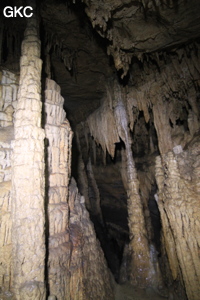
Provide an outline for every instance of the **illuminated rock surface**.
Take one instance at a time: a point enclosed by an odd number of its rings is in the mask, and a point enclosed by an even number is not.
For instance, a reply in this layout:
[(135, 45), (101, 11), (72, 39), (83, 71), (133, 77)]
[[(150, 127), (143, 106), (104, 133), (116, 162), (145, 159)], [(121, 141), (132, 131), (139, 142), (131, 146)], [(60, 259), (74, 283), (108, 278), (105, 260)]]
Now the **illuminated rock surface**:
[[(106, 1), (100, 0), (66, 1), (44, 0), (37, 4), (32, 19), (1, 17), (0, 40), (0, 242), (0, 299), (35, 300), (45, 299), (54, 300), (113, 300), (140, 299), (199, 300), (200, 290), (200, 180), (200, 38), (199, 1), (138, 0), (134, 1), (125, 0)], [(14, 5), (24, 5), (21, 0), (17, 0)], [(34, 1), (30, 0), (27, 5), (34, 5)]]

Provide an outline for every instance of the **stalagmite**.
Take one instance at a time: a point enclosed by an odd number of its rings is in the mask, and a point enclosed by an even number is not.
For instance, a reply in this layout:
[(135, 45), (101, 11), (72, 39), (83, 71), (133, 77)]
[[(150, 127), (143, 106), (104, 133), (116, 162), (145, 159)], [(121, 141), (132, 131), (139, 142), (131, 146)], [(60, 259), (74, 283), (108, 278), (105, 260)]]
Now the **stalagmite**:
[[(130, 243), (129, 247), (131, 260), (130, 274), (128, 276), (132, 284), (144, 288), (148, 286), (154, 286), (155, 288), (162, 283), (158, 263), (155, 263), (156, 257), (155, 255), (151, 256), (152, 253), (150, 248), (149, 241), (147, 237), (147, 233), (144, 215), (143, 206), (139, 192), (139, 183), (135, 166), (132, 154), (131, 144), (130, 129), (128, 126), (128, 118), (124, 104), (123, 96), (120, 85), (115, 82), (114, 88), (114, 94), (107, 89), (108, 103), (112, 97), (112, 103), (113, 111), (108, 109), (111, 105), (107, 104), (107, 108), (105, 111), (106, 104), (104, 102), (102, 107), (96, 111), (88, 118), (88, 122), (91, 134), (97, 142), (99, 142), (104, 150), (107, 148), (110, 154), (114, 153), (115, 143), (119, 138), (125, 143), (125, 155), (122, 160), (124, 163), (122, 176), (127, 190), (128, 200), (128, 207), (130, 238)], [(94, 126), (97, 119), (101, 122), (101, 127)], [(112, 128), (108, 127), (109, 122), (112, 122)], [(104, 141), (108, 141), (106, 146)]]
[(103, 226), (103, 220), (101, 208), (100, 203), (100, 195), (99, 191), (94, 175), (93, 169), (90, 158), (87, 165), (88, 184), (89, 186), (89, 196), (91, 209), (92, 213), (97, 221), (99, 221)]
[(41, 116), (42, 106), (40, 94), (41, 84), (41, 72), (42, 62), (40, 59), (40, 42), (38, 38), (38, 22), (35, 15), (27, 21), (27, 27), (24, 36), (24, 40), (22, 44), (22, 55), (20, 63), (20, 77), (17, 106), (15, 115), (12, 163), (12, 283), (13, 291), (17, 300), (31, 299), (46, 300), (46, 291), (44, 274), (45, 270), (45, 257), (46, 253), (45, 244), (45, 231), (44, 192), (44, 131), (41, 127)]
[(50, 293), (56, 295), (58, 300), (67, 299), (67, 295), (69, 294), (69, 276), (65, 273), (69, 265), (69, 254), (70, 254), (68, 225), (69, 221), (69, 209), (67, 201), (69, 192), (68, 189), (71, 172), (71, 147), (73, 134), (69, 123), (66, 119), (66, 114), (63, 109), (63, 104), (64, 100), (60, 93), (60, 87), (52, 80), (48, 79), (46, 80), (45, 101), (45, 111), (46, 115), (45, 122), (45, 133), (47, 148), (46, 165), (46, 186), (48, 194), (46, 196), (48, 200), (46, 204), (46, 208), (48, 211), (48, 245), (48, 281)]
[[(85, 200), (86, 207), (88, 211), (91, 211), (91, 205), (89, 197), (89, 191), (88, 180), (86, 171), (86, 167), (83, 160), (80, 143), (79, 136), (78, 132), (76, 132), (76, 140), (79, 153), (78, 164), (78, 181), (79, 189), (80, 193), (84, 196)], [(86, 139), (86, 145), (88, 148), (88, 139)], [(82, 126), (81, 127), (82, 129)], [(85, 131), (84, 132), (85, 134)]]
[(163, 154), (169, 151), (170, 150), (172, 150), (172, 142), (171, 135), (170, 122), (168, 113), (168, 109), (166, 103), (160, 100), (157, 100), (156, 104), (153, 105), (154, 122), (158, 137), (159, 147), (160, 152)]
[[(48, 200), (46, 204), (48, 211), (48, 227), (49, 231), (48, 246), (48, 282), (50, 294), (56, 296), (57, 300), (70, 299), (99, 299), (112, 300), (113, 298), (109, 273), (107, 269), (101, 249), (96, 239), (94, 230), (85, 207), (85, 198), (79, 194), (75, 181), (71, 177), (71, 158), (72, 138), (73, 134), (65, 113), (63, 109), (63, 104), (64, 100), (60, 94), (60, 87), (52, 80), (46, 79), (45, 106), (46, 119), (45, 129), (47, 149), (47, 160), (48, 164), (46, 169)], [(96, 209), (96, 215), (102, 220), (99, 203), (100, 198), (92, 199), (92, 195), (88, 195), (92, 204)], [(89, 177), (96, 195), (98, 191), (90, 164), (88, 167), (90, 173)], [(97, 200), (96, 204), (93, 200)]]
[(114, 298), (111, 282), (111, 277), (105, 262), (102, 250), (99, 243), (96, 238), (93, 225), (89, 219), (89, 215), (85, 207), (84, 198), (78, 192), (75, 181), (72, 179), (69, 191), (70, 222), (69, 226), (70, 230), (70, 236), (71, 250), (69, 266), (70, 274), (70, 293), (71, 299), (81, 299), (86, 300), (90, 299), (107, 300), (113, 300)]
[[(200, 0), (166, 0), (84, 0), (80, 1), (32, 0), (15, 0), (14, 14), (22, 4), (34, 6), (33, 18), (0, 16), (0, 76), (0, 299), (31, 300), (114, 300), (113, 289), (124, 292), (121, 298), (138, 298), (133, 295), (128, 297), (125, 290), (127, 286), (142, 293), (156, 292), (171, 300), (198, 300), (200, 293), (200, 179), (200, 54), (200, 25), (199, 20)], [(19, 61), (21, 43), (24, 30), (25, 34), (22, 46), (22, 55)], [(1, 10), (6, 5), (1, 1)], [(25, 10), (21, 7), (21, 13), (25, 14)]]
[[(199, 253), (199, 223), (198, 221), (200, 212), (199, 197), (198, 191), (196, 190), (197, 182), (195, 182), (195, 169), (198, 168), (199, 163), (193, 163), (193, 170), (188, 169), (183, 160), (184, 156), (188, 160), (192, 162), (196, 161), (196, 156), (199, 151), (199, 142), (197, 139), (197, 142), (191, 145), (187, 152), (181, 152), (176, 155), (170, 152), (165, 155), (162, 160), (158, 156), (156, 163), (156, 176), (159, 194), (158, 195), (158, 203), (161, 214), (164, 242), (169, 261), (170, 266), (174, 280), (179, 278), (185, 286), (187, 295), (189, 300), (195, 300), (199, 299), (200, 290), (199, 289), (200, 272)], [(193, 179), (188, 180), (183, 178), (183, 174), (192, 172), (193, 174), (194, 172)]]
[(97, 110), (88, 117), (87, 121), (90, 131), (91, 134), (94, 138), (96, 142), (102, 146), (104, 153), (106, 153), (106, 149), (112, 157), (114, 157), (115, 151), (115, 143), (120, 142), (119, 137), (116, 129), (115, 120), (111, 109), (108, 104), (104, 101), (103, 105)]
[(17, 93), (18, 85), (18, 76), (11, 72), (3, 70), (0, 74), (1, 83), (0, 88), (0, 224), (1, 222), (0, 229), (0, 284), (3, 295), (10, 293), (11, 289), (11, 263), (12, 243), (11, 239), (12, 221), (12, 210), (11, 203), (12, 205), (11, 192), (11, 179), (12, 167), (11, 163), (12, 149), (11, 142), (14, 138), (13, 115), (7, 116), (7, 107), (13, 111), (16, 104)]
[(129, 134), (128, 121), (127, 114), (123, 103), (122, 92), (118, 84), (115, 84), (114, 89), (114, 98), (113, 102), (114, 112), (118, 133), (120, 137), (125, 143), (125, 153), (126, 159), (123, 159), (124, 163), (126, 160), (126, 167), (125, 167), (127, 174), (126, 176), (127, 180), (128, 210), (129, 220), (130, 240), (131, 262), (130, 281), (133, 285), (138, 286), (144, 288), (151, 285), (156, 287), (160, 284), (159, 272), (157, 275), (154, 268), (153, 263), (151, 260), (150, 253), (149, 242), (147, 238), (147, 233), (144, 216), (142, 202), (139, 193), (139, 182), (137, 178), (137, 174), (132, 154), (131, 145), (130, 132)]

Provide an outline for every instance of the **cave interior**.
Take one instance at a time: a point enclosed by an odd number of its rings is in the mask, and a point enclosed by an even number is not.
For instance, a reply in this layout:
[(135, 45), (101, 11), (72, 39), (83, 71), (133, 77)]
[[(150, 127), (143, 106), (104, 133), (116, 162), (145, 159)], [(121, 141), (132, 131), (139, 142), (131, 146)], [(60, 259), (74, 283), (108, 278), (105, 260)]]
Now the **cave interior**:
[[(105, 300), (142, 299), (200, 300), (200, 85), (200, 2), (196, 0), (47, 0), (13, 0), (9, 2), (10, 8), (30, 5), (34, 10), (32, 18), (0, 16), (0, 209), (0, 299), (33, 300)], [(0, 4), (1, 12), (7, 4), (3, 0)]]

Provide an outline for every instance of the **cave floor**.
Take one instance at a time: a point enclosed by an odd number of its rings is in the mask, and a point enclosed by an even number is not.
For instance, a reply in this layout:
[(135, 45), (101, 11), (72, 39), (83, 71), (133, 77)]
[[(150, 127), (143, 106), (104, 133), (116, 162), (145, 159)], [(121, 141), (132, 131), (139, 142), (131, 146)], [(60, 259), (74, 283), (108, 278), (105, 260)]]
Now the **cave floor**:
[(129, 284), (125, 284), (121, 285), (116, 284), (115, 289), (115, 300), (162, 300), (168, 298), (166, 297), (162, 297), (156, 293), (153, 289), (149, 288), (150, 289), (144, 290), (138, 289), (134, 287)]

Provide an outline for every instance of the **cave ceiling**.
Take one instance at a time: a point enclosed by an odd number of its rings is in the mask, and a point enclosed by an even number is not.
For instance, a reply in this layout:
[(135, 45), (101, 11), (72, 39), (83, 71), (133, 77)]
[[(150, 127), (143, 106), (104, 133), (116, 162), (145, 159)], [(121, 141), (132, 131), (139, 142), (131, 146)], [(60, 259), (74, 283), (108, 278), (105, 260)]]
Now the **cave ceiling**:
[[(171, 51), (198, 39), (200, 30), (200, 1), (194, 0), (159, 0), (151, 1), (145, 0), (141, 1), (119, 0), (108, 1), (86, 0), (80, 1), (44, 0), (39, 3), (40, 12), (42, 49), (44, 65), (46, 64), (46, 54), (50, 52), (51, 68), (51, 75), (61, 87), (62, 94), (65, 99), (65, 108), (71, 122), (78, 123), (82, 121), (99, 106), (105, 92), (105, 83), (114, 77), (116, 72), (128, 83), (129, 71), (134, 72), (133, 64), (143, 60), (152, 55), (158, 55), (164, 51)], [(4, 19), (5, 27), (12, 28), (12, 32), (22, 33), (25, 25), (24, 19), (20, 18)], [(23, 1), (17, 0), (14, 5), (23, 5)]]

